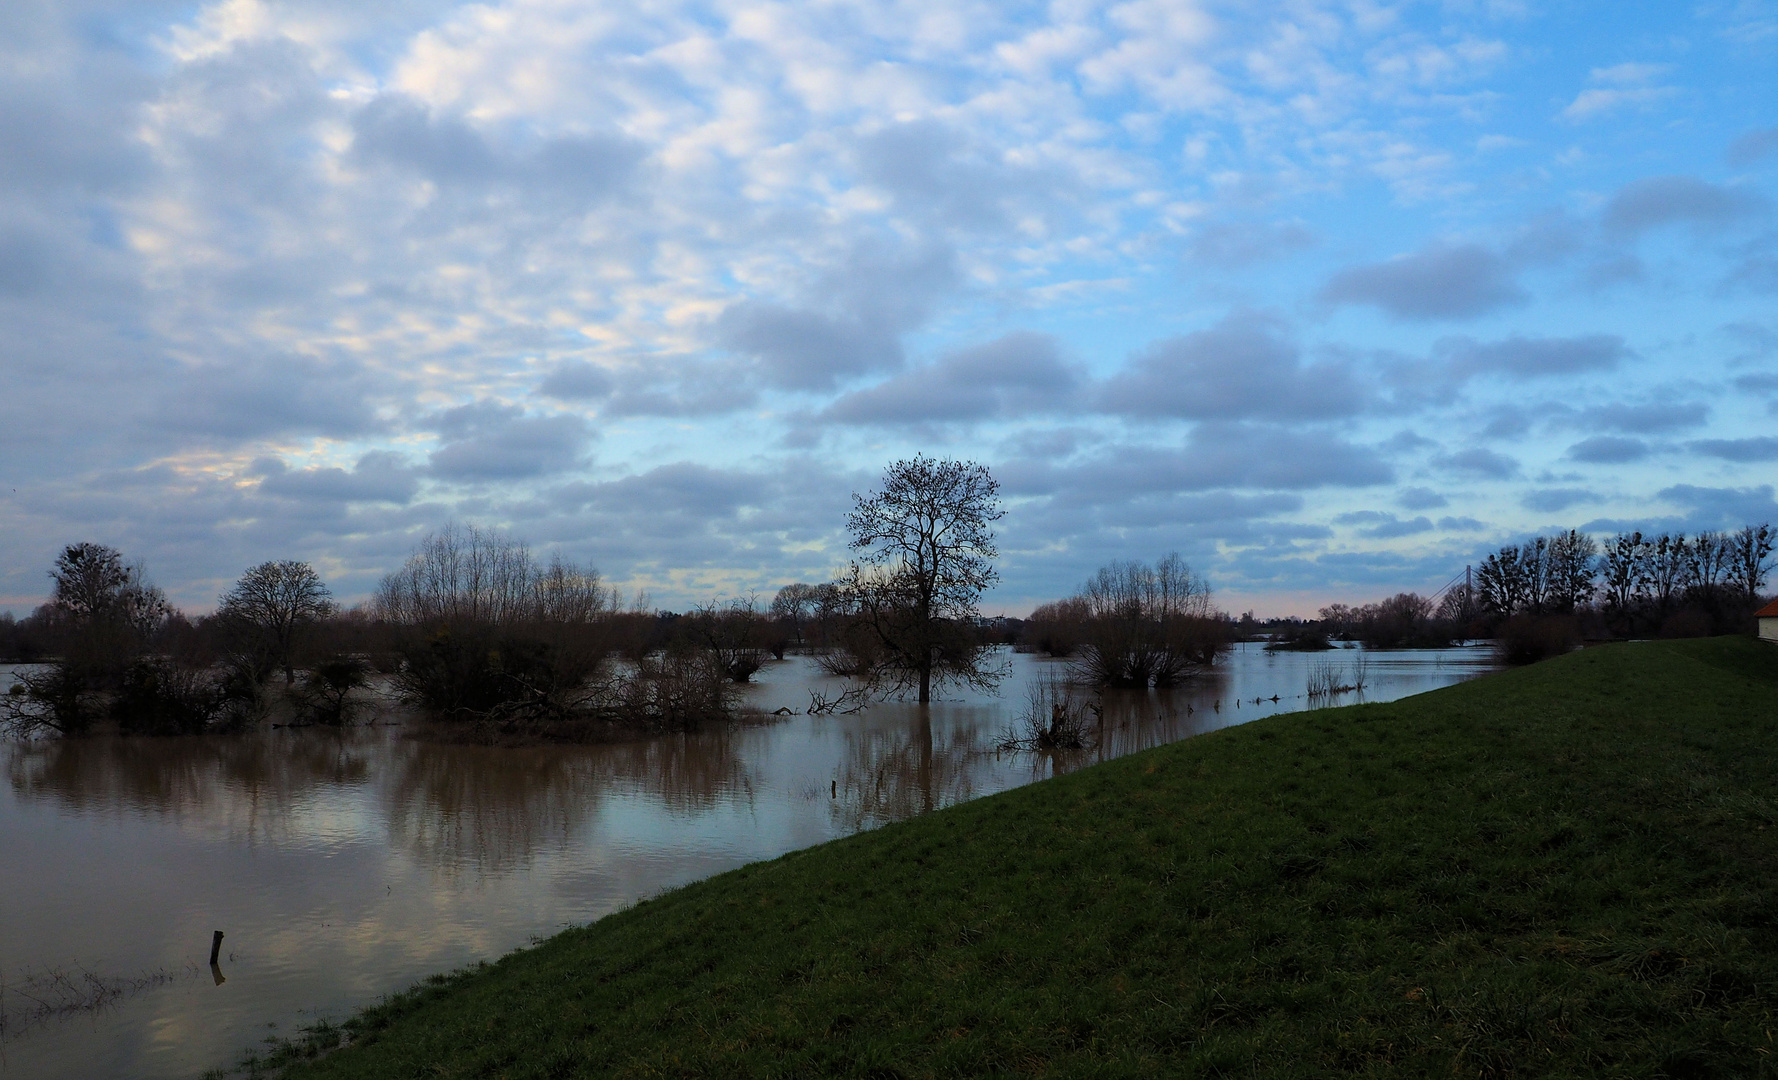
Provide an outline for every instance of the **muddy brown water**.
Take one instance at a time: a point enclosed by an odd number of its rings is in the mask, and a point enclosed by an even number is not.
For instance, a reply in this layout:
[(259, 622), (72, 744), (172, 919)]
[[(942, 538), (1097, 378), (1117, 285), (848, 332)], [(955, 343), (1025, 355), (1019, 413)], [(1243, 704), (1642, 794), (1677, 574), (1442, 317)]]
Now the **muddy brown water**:
[[(258, 731), (238, 736), (177, 739), (112, 738), (0, 744), (0, 1078), (191, 1077), (236, 1064), (248, 1050), (321, 1019), (335, 1020), (431, 974), (490, 958), (683, 884), (741, 865), (1160, 744), (1308, 704), (1304, 693), (1316, 665), (1367, 666), (1366, 700), (1391, 700), (1490, 671), (1493, 657), (1485, 647), (1403, 652), (1271, 653), (1243, 644), (1215, 669), (1178, 691), (1108, 695), (1100, 747), (1061, 756), (995, 752), (994, 745), (1024, 706), (1029, 685), (1064, 673), (1064, 663), (1008, 654), (1011, 673), (998, 696), (968, 696), (929, 707), (884, 703), (852, 716), (806, 716), (618, 745), (505, 749), (422, 743), (405, 726)], [(807, 707), (809, 686), (837, 689), (806, 657), (768, 665), (746, 695), (758, 710)], [(215, 929), (225, 932), (216, 979), (207, 961)]]

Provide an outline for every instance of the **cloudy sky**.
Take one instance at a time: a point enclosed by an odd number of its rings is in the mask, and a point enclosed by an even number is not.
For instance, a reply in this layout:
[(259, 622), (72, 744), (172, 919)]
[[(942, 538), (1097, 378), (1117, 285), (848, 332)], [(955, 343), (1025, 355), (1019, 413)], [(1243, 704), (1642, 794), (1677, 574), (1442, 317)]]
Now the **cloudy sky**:
[(334, 2), (8, 0), (0, 19), (0, 605), (27, 612), (60, 545), (89, 538), (119, 546), (180, 602), (200, 611), (252, 562), (310, 558), (346, 600), (362, 597), (428, 531), (450, 520), (498, 526), (673, 606), (828, 576), (843, 562), (847, 496), (914, 451), (983, 461), (1004, 485), (1002, 585), (986, 606), (1015, 613), (1065, 592), (1105, 560), (1180, 553), (1211, 578), (1225, 607), (1279, 614), (1439, 585), (1489, 547), (1553, 527), (1731, 527), (1778, 516), (1778, 2), (1557, 3), (1541, 0), (975, 3), (971, 0)]

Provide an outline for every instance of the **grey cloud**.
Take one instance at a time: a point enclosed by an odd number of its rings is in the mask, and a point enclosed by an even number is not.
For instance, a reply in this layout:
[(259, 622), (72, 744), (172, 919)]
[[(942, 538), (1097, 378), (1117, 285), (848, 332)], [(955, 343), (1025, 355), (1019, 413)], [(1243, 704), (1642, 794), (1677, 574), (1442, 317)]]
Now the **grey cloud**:
[(1664, 488), (1656, 494), (1660, 499), (1691, 510), (1690, 519), (1694, 528), (1736, 528), (1750, 524), (1778, 521), (1778, 501), (1774, 500), (1773, 485), (1739, 488), (1715, 488), (1686, 484)]
[(58, 249), (45, 237), (35, 232), (14, 227), (0, 230), (0, 294), (22, 297), (49, 290), (59, 267)]
[(1309, 230), (1297, 222), (1274, 223), (1222, 223), (1205, 227), (1191, 241), (1187, 251), (1196, 262), (1223, 269), (1240, 269), (1277, 258), (1314, 245), (1317, 237)]
[(499, 153), (482, 134), (461, 118), (435, 115), (421, 103), (403, 94), (383, 94), (360, 109), (351, 119), (354, 132), (353, 154), (360, 163), (390, 165), (410, 170), (442, 185), (476, 185), (496, 182), (548, 190), (589, 199), (597, 198), (623, 185), (644, 155), (640, 144), (616, 135), (578, 135), (549, 138), (527, 153)]
[(938, 296), (954, 284), (957, 272), (949, 249), (931, 247), (912, 251), (856, 250), (839, 266), (825, 274), (808, 291), (823, 300), (818, 306), (798, 308), (767, 300), (744, 300), (728, 307), (716, 321), (717, 339), (724, 347), (755, 359), (767, 384), (788, 389), (823, 390), (860, 375), (899, 369), (905, 360), (900, 336), (923, 322)]
[(1322, 300), (1337, 304), (1372, 305), (1399, 319), (1424, 320), (1473, 318), (1507, 306), (1526, 302), (1530, 298), (1514, 279), (1512, 266), (1502, 257), (1476, 244), (1436, 245), (1383, 262), (1339, 271), (1319, 291)]
[(1034, 462), (1010, 462), (1002, 478), (1009, 494), (1053, 494), (1066, 489), (1077, 500), (1093, 503), (1113, 502), (1141, 495), (1232, 488), (1303, 490), (1325, 487), (1362, 487), (1391, 482), (1394, 471), (1375, 450), (1352, 444), (1325, 433), (1254, 424), (1207, 422), (1197, 425), (1182, 447), (1124, 446), (1111, 449), (1079, 465), (1063, 467)]
[(1739, 377), (1735, 381), (1735, 386), (1744, 392), (1760, 394), (1778, 393), (1778, 374), (1753, 374)]
[(929, 118), (894, 125), (861, 138), (856, 149), (858, 175), (865, 182), (888, 192), (901, 212), (945, 226), (966, 229), (1001, 229), (1010, 226), (1021, 202), (1050, 209), (1067, 185), (1062, 176), (1030, 167), (1009, 164), (986, 149), (973, 146), (962, 133)]
[(1610, 464), (1625, 463), (1644, 459), (1651, 452), (1648, 444), (1638, 439), (1615, 436), (1597, 436), (1569, 446), (1568, 456), (1577, 461), (1599, 464)]
[(842, 396), (821, 413), (822, 419), (850, 423), (911, 424), (984, 419), (995, 416), (1012, 416), (1056, 409), (1071, 401), (1081, 378), (1062, 358), (1055, 340), (1047, 335), (1017, 331), (983, 345), (949, 354), (934, 364), (905, 372), (883, 383)]
[(1396, 497), (1397, 503), (1407, 510), (1421, 510), (1441, 508), (1448, 505), (1448, 499), (1443, 495), (1431, 489), (1423, 487), (1410, 487), (1401, 490)]
[(152, 88), (151, 82), (126, 66), (102, 63), (75, 51), (61, 55), (62, 64), (38, 58), (34, 64), (0, 64), (0, 145), (7, 149), (0, 157), (0, 189), (11, 194), (102, 196), (135, 190), (158, 175), (153, 157), (133, 134), (140, 121), (136, 111)]
[(1346, 364), (1303, 365), (1297, 346), (1285, 338), (1278, 321), (1254, 314), (1234, 314), (1210, 329), (1153, 343), (1104, 384), (1098, 395), (1099, 409), (1123, 415), (1196, 419), (1316, 419), (1351, 415), (1364, 408), (1365, 394)]
[(1748, 132), (1730, 143), (1724, 158), (1732, 167), (1744, 168), (1755, 164), (1768, 155), (1778, 150), (1778, 127)]
[(605, 369), (585, 361), (571, 360), (560, 364), (539, 384), (539, 392), (543, 395), (565, 401), (594, 400), (610, 396), (615, 389), (615, 381)]
[(1358, 526), (1357, 532), (1364, 537), (1376, 539), (1388, 539), (1420, 534), (1435, 529), (1432, 521), (1424, 515), (1404, 520), (1391, 513), (1375, 511), (1358, 511), (1337, 515), (1334, 520), (1336, 524)]
[(1614, 368), (1630, 351), (1620, 336), (1599, 334), (1564, 338), (1530, 338), (1515, 336), (1497, 342), (1482, 343), (1466, 337), (1445, 338), (1436, 343), (1435, 352), (1460, 373), (1466, 375), (1497, 374), (1528, 378), (1560, 376)]
[(1408, 429), (1404, 429), (1380, 444), (1382, 449), (1395, 453), (1406, 453), (1438, 446), (1437, 442)]
[(417, 474), (401, 456), (387, 452), (370, 452), (360, 457), (351, 471), (335, 467), (290, 470), (281, 459), (273, 458), (255, 462), (256, 471), (263, 476), (258, 489), (264, 495), (304, 501), (335, 502), (384, 502), (406, 505), (417, 495), (419, 483)]
[(870, 482), (866, 478), (842, 476), (801, 458), (779, 459), (768, 472), (713, 468), (683, 461), (611, 480), (567, 482), (547, 492), (540, 502), (538, 534), (596, 538), (600, 563), (632, 574), (652, 569), (662, 589), (690, 600), (710, 598), (682, 576), (704, 568), (725, 574), (748, 569), (802, 577), (832, 573), (828, 544), (844, 520), (849, 490)]
[(1690, 176), (1664, 176), (1639, 180), (1626, 185), (1615, 194), (1603, 212), (1602, 221), (1608, 231), (1624, 235), (1634, 235), (1670, 223), (1688, 223), (1698, 226), (1719, 226), (1750, 215), (1764, 208), (1766, 200), (1757, 193), (1739, 188), (1713, 185)]
[(1699, 426), (1705, 422), (1709, 414), (1709, 407), (1701, 403), (1680, 403), (1632, 405), (1621, 403), (1584, 409), (1579, 418), (1581, 425), (1594, 430), (1642, 434), (1664, 432)]
[(573, 486), (562, 490), (556, 498), (570, 500), (577, 506), (650, 515), (669, 514), (719, 517), (729, 515), (742, 508), (762, 504), (769, 488), (761, 476), (742, 472), (719, 470), (691, 463), (677, 463), (652, 469), (643, 473), (603, 483)]
[(1736, 439), (1713, 439), (1692, 441), (1686, 445), (1694, 452), (1731, 461), (1747, 463), (1778, 461), (1778, 438), (1768, 436)]
[(1497, 409), (1481, 430), (1481, 435), (1486, 438), (1495, 439), (1515, 438), (1528, 432), (1531, 427), (1531, 417), (1523, 410), (1509, 406)]
[(1473, 448), (1436, 456), (1433, 460), (1433, 465), (1453, 473), (1489, 479), (1506, 479), (1517, 475), (1519, 471), (1518, 463), (1510, 457), (1482, 448)]
[(1472, 517), (1464, 516), (1448, 516), (1439, 518), (1437, 525), (1439, 529), (1449, 531), (1469, 532), (1482, 531), (1488, 528), (1487, 524)]
[(304, 357), (285, 356), (270, 358), (235, 358), (171, 372), (149, 425), (187, 433), (238, 438), (267, 437), (298, 432), (338, 437), (367, 435), (385, 428), (367, 399), (369, 387), (363, 370), (353, 362), (323, 362)]
[(1597, 496), (1585, 489), (1573, 488), (1547, 488), (1531, 491), (1522, 497), (1521, 502), (1526, 508), (1543, 513), (1551, 513), (1558, 512), (1578, 503), (1597, 501)]
[(573, 415), (532, 416), (519, 407), (484, 401), (447, 410), (434, 421), (445, 443), (428, 457), (432, 474), (449, 480), (476, 481), (529, 478), (573, 468), (583, 463), (589, 434), (585, 420)]

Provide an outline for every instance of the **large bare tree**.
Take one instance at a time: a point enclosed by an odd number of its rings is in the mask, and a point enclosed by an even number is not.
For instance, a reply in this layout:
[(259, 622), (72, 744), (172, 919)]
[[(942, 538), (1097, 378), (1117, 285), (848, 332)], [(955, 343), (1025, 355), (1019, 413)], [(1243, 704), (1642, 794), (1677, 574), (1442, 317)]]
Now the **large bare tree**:
[(266, 562), (252, 568), (220, 599), (219, 614), (238, 623), (247, 633), (257, 636), (268, 650), (271, 660), (284, 671), (287, 684), (295, 682), (293, 655), (297, 639), (307, 624), (330, 615), (334, 609), (330, 591), (312, 566), (305, 562), (288, 560)]
[(991, 524), (1005, 514), (998, 501), (998, 484), (981, 464), (920, 456), (890, 465), (878, 490), (866, 496), (853, 493), (854, 507), (847, 520), (851, 548), (858, 553), (843, 587), (853, 611), (881, 647), (879, 672), (897, 690), (917, 689), (919, 702), (930, 702), (934, 681), (991, 687), (997, 676), (982, 666), (976, 625), (980, 595), (999, 579), (992, 561), (998, 556)]

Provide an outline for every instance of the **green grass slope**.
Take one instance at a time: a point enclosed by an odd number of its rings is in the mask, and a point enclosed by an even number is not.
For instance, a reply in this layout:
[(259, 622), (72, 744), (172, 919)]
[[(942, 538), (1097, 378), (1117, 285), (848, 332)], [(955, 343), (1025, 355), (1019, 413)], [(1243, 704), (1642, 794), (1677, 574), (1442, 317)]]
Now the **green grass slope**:
[(1778, 981), (1778, 650), (1747, 638), (1607, 646), (1398, 702), (1273, 717), (731, 872), (398, 997), (352, 1021), (353, 1046), (292, 1068), (292, 1077), (861, 1076), (1419, 1076), (1756, 1076), (1771, 1071)]

